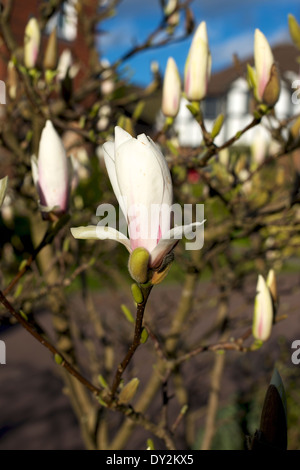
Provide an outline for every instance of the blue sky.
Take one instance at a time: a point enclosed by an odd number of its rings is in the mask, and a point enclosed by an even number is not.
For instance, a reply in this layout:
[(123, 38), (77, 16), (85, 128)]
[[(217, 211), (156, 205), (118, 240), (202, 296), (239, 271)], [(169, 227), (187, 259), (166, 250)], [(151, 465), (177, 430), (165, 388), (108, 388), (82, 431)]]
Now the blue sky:
[[(272, 46), (281, 42), (290, 42), (288, 30), (287, 15), (291, 12), (300, 23), (300, 0), (194, 0), (191, 5), (197, 25), (202, 21), (206, 21), (212, 58), (213, 72), (232, 64), (232, 54), (237, 53), (241, 59), (253, 54), (253, 37), (255, 28), (259, 28), (266, 36)], [(133, 44), (140, 43), (159, 23), (161, 18), (160, 13), (159, 0), (123, 0), (117, 8), (116, 16), (102, 23), (100, 28), (106, 32), (99, 37), (99, 48), (102, 56), (113, 62), (130, 49)], [(191, 36), (187, 40), (170, 46), (141, 53), (126, 62), (135, 83), (145, 85), (151, 81), (150, 63), (155, 59), (158, 63), (163, 74), (168, 57), (173, 56), (182, 75), (185, 62), (191, 40)]]

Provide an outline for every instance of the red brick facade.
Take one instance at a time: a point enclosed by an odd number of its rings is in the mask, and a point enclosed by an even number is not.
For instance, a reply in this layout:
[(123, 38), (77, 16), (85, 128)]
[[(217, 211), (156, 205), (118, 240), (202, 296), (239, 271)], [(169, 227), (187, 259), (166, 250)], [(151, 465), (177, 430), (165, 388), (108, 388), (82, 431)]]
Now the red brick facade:
[[(27, 1), (14, 0), (10, 22), (16, 41), (19, 46), (23, 46), (24, 38), (24, 33), (26, 25), (31, 16), (39, 17), (41, 4), (45, 0), (25, 0)], [(84, 70), (88, 64), (89, 56), (88, 48), (85, 41), (85, 36), (82, 27), (81, 21), (77, 21), (77, 34), (75, 39), (71, 41), (59, 39), (59, 54), (65, 49), (70, 49), (75, 60), (84, 67), (80, 67)], [(97, 5), (97, 1), (89, 1), (87, 2), (80, 2), (81, 8), (81, 14), (89, 15), (93, 15), (96, 13)], [(5, 80), (6, 78), (7, 62), (0, 56), (0, 79)], [(40, 58), (42, 61), (42, 57), (44, 50), (48, 35), (44, 34), (42, 40)], [(8, 55), (5, 46), (0, 47), (1, 56), (4, 55), (8, 60)], [(1, 4), (5, 5), (8, 0), (3, 0)], [(81, 72), (79, 79), (82, 74)]]

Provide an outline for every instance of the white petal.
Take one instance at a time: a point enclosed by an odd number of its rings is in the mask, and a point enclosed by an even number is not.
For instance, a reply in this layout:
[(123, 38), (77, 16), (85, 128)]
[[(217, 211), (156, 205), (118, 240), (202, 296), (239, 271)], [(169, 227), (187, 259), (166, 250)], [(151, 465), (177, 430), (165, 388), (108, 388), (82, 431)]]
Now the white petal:
[(255, 30), (254, 49), (254, 56), (255, 68), (257, 76), (257, 96), (261, 100), (266, 86), (270, 78), (271, 68), (274, 62), (274, 58), (269, 44), (266, 38), (262, 32), (258, 29)]
[(31, 164), (32, 174), (33, 180), (35, 187), (38, 187), (38, 163), (37, 159), (35, 155), (32, 155), (31, 160)]
[(151, 257), (150, 266), (154, 268), (159, 267), (164, 257), (173, 249), (180, 239), (184, 236), (189, 237), (190, 234), (194, 232), (194, 228), (198, 229), (206, 221), (192, 223), (188, 225), (180, 226), (174, 228), (165, 233), (155, 248), (151, 253)]
[(150, 146), (150, 142), (145, 134), (143, 134), (145, 133), (141, 134), (137, 136), (137, 140), (138, 140), (148, 146)]
[(103, 144), (103, 148), (108, 157), (114, 162), (115, 158), (115, 147), (114, 142), (110, 141), (108, 141)]
[(38, 167), (38, 178), (41, 204), (47, 206), (59, 206), (62, 210), (66, 210), (68, 201), (69, 189), (69, 175), (67, 158), (65, 150), (61, 139), (54, 128), (50, 120), (48, 120), (42, 132), (39, 148)]
[(126, 218), (126, 207), (123, 200), (120, 190), (119, 185), (117, 178), (115, 166), (115, 158), (114, 154), (115, 150), (115, 146), (113, 142), (106, 142), (103, 146), (105, 163), (109, 178), (114, 192), (125, 218)]
[(172, 204), (173, 196), (172, 181), (170, 171), (165, 158), (160, 149), (153, 141), (149, 136), (148, 138), (149, 142), (152, 149), (156, 157), (158, 162), (160, 165), (162, 171), (164, 182), (164, 192), (163, 203), (171, 205)]
[[(130, 231), (130, 238), (135, 242), (134, 247), (139, 246), (143, 246), (150, 251), (156, 246), (159, 232), (160, 207), (163, 201), (164, 189), (164, 181), (161, 166), (150, 144), (136, 139), (132, 139), (127, 141), (116, 149), (115, 159), (116, 165), (116, 172), (119, 184), (121, 194), (126, 198), (128, 220)], [(133, 229), (137, 229), (135, 235), (133, 235)]]
[(70, 229), (73, 236), (77, 239), (99, 239), (103, 240), (108, 239), (114, 240), (122, 244), (127, 248), (129, 252), (131, 252), (130, 243), (129, 239), (125, 235), (118, 231), (110, 227), (96, 226), (92, 226), (72, 228)]
[(120, 127), (116, 125), (115, 130), (115, 149), (116, 149), (121, 145), (128, 141), (129, 141), (134, 138), (127, 132)]

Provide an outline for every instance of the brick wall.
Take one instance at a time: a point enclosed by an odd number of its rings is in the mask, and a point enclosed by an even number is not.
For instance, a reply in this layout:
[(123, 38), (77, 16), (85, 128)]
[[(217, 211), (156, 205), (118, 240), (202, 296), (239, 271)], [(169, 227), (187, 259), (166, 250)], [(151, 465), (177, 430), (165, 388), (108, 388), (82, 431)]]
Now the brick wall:
[[(25, 28), (27, 23), (31, 16), (39, 17), (39, 8), (43, 0), (29, 0), (23, 1), (19, 0), (15, 0), (12, 11), (10, 23), (17, 43), (19, 46), (23, 46)], [(87, 46), (85, 42), (84, 31), (83, 33), (81, 22), (78, 20), (77, 29), (77, 35), (74, 41), (70, 42), (65, 40), (59, 39), (59, 52), (66, 48), (69, 48), (75, 58), (82, 66), (82, 70), (75, 82), (75, 86), (78, 86), (84, 76), (84, 70), (85, 70), (89, 60), (89, 55)], [(2, 55), (4, 55), (8, 60), (8, 54), (5, 46), (3, 44), (0, 48), (0, 80), (6, 80), (7, 61), (3, 60)], [(87, 5), (83, 6), (83, 10), (81, 14), (93, 15), (96, 12), (97, 4), (96, 0), (91, 2), (87, 2)], [(42, 56), (48, 36), (44, 34), (42, 39), (41, 56)], [(7, 0), (3, 0), (2, 3), (5, 4)]]

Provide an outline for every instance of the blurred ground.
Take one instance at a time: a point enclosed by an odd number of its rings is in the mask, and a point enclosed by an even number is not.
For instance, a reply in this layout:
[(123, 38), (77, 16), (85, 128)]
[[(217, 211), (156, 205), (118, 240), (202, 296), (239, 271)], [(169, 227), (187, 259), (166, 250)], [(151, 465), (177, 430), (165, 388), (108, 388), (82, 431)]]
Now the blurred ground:
[[(66, 395), (62, 393), (63, 385), (57, 372), (57, 368), (48, 352), (20, 326), (17, 325), (0, 332), (0, 338), (6, 342), (7, 365), (0, 365), (0, 449), (83, 449), (84, 447), (76, 420)], [(292, 377), (294, 389), (300, 390), (300, 366), (293, 365), (291, 361), (291, 345), (294, 339), (300, 339), (300, 306), (299, 277), (293, 274), (279, 276), (280, 306), (279, 315), (289, 313), (289, 318), (275, 325), (271, 339), (257, 352), (245, 354), (234, 352), (226, 353), (226, 365), (222, 383), (221, 402), (222, 406), (234, 399), (247, 406), (261, 386), (263, 391), (267, 388), (275, 363), (280, 363), (283, 380)], [(192, 427), (189, 432), (197, 438), (198, 428), (203, 422), (205, 405), (209, 389), (209, 376), (214, 354), (206, 351), (183, 365), (183, 378), (191, 392), (189, 409), (195, 412)], [(117, 324), (118, 331), (116, 338), (116, 360), (125, 352), (118, 347), (122, 339), (129, 339), (132, 326), (128, 324), (119, 312), (119, 306), (124, 300), (120, 294), (108, 292), (94, 295), (94, 301), (100, 316), (104, 319), (108, 330), (112, 335)], [(162, 284), (154, 290), (148, 310), (148, 321), (155, 326), (155, 331), (163, 335), (167, 330), (171, 313), (176, 307), (180, 292), (178, 287), (166, 286)], [(182, 333), (188, 344), (197, 344), (197, 338), (210, 327), (215, 317), (216, 310), (213, 293), (208, 291), (206, 283), (200, 283), (198, 296), (207, 295), (209, 301), (204, 311), (200, 314), (197, 308), (197, 298), (191, 315), (197, 323), (191, 334), (187, 324)], [(153, 345), (149, 341), (138, 350), (134, 363), (127, 372), (127, 378), (137, 375), (141, 380), (141, 384), (145, 383), (152, 370), (152, 363), (155, 358)], [(230, 316), (242, 316), (245, 320), (245, 325), (232, 325), (244, 331), (250, 323), (252, 312), (252, 298), (255, 288), (255, 283), (251, 283), (248, 290), (248, 303), (245, 304), (241, 295), (236, 293), (231, 297)], [(127, 449), (145, 449), (148, 433), (137, 428), (127, 445)], [(80, 322), (84, 322), (84, 308), (81, 300), (78, 295), (70, 298), (70, 308)], [(170, 424), (174, 421), (180, 409), (176, 399), (171, 399), (169, 412)], [(178, 427), (177, 441), (178, 449), (184, 449), (184, 423)], [(121, 417), (109, 411), (107, 418), (111, 427), (119, 427)], [(157, 416), (162, 397), (158, 396), (150, 411), (152, 416)], [(50, 316), (45, 313), (39, 316), (40, 323), (46, 326), (51, 324)], [(162, 445), (154, 439), (157, 450)], [(172, 383), (168, 391), (172, 395)]]

